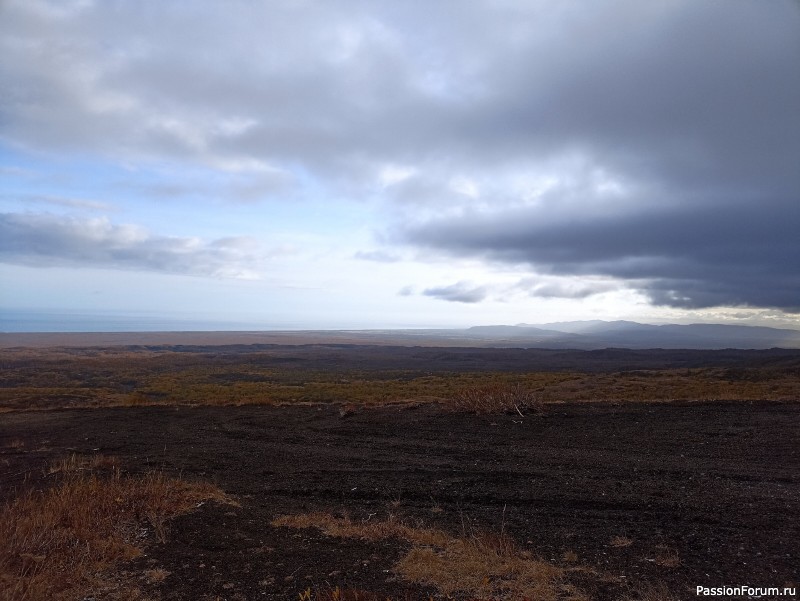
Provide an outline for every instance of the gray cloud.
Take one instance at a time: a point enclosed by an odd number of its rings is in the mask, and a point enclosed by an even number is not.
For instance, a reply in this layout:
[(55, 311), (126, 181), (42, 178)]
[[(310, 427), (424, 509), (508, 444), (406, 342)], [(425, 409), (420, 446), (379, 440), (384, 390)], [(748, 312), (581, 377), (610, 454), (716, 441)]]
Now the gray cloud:
[(579, 299), (587, 298), (595, 295), (618, 290), (620, 286), (612, 282), (583, 281), (579, 282), (565, 281), (559, 278), (543, 278), (525, 278), (513, 288), (524, 292), (533, 297), (546, 298), (556, 298)]
[(0, 217), (0, 262), (39, 267), (70, 265), (104, 267), (194, 275), (251, 279), (258, 276), (256, 269), (259, 257), (257, 244), (251, 239), (242, 237), (224, 238), (208, 242), (191, 238), (168, 237), (153, 235), (136, 226), (111, 224), (106, 218), (88, 219), (69, 218), (44, 214), (26, 214), (2, 213)]
[(319, 4), (199, 3), (192, 11), (164, 8), (161, 2), (87, 3), (72, 10), (43, 9), (57, 4), (14, 1), (4, 5), (1, 76), (6, 90), (2, 111), (6, 139), (31, 146), (81, 149), (135, 156), (172, 156), (222, 166), (257, 169), (258, 163), (286, 165), (297, 162), (329, 178), (355, 177), (386, 161), (435, 166), (441, 176), (536, 161), (578, 149), (618, 169), (685, 185), (733, 178), (730, 187), (754, 173), (796, 183), (791, 158), (774, 152), (776, 146), (792, 145), (799, 127), (786, 119), (795, 112), (800, 76), (796, 75), (798, 11), (790, 2), (761, 3), (738, 0), (721, 5), (687, 1), (653, 6), (632, 0), (576, 3), (564, 8), (540, 1), (489, 8), (479, 3), (441, 3), (434, 9), (413, 4), (337, 2)]
[(477, 287), (465, 282), (459, 282), (452, 285), (425, 289), (422, 293), (422, 295), (452, 302), (469, 303), (477, 303), (483, 300), (487, 297), (487, 291), (485, 287), (479, 286)]

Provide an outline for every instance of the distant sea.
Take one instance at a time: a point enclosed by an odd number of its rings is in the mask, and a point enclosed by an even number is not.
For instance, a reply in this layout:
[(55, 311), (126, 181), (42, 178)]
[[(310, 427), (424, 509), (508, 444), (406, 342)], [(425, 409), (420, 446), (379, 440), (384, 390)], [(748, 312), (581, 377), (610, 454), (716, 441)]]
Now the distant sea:
[(0, 332), (11, 333), (34, 332), (137, 332), (160, 331), (244, 331), (267, 330), (288, 330), (301, 329), (299, 324), (279, 323), (272, 324), (247, 321), (234, 321), (179, 317), (172, 317), (155, 314), (131, 314), (108, 312), (93, 313), (64, 311), (56, 312), (0, 309)]

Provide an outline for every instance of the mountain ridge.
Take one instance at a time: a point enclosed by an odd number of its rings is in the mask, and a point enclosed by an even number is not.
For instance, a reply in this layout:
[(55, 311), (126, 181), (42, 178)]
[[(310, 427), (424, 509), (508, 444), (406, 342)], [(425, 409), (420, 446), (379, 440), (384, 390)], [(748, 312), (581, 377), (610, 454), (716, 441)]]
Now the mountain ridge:
[(527, 341), (537, 347), (547, 343), (554, 344), (559, 347), (575, 345), (573, 348), (689, 348), (694, 349), (705, 348), (714, 349), (735, 348), (739, 349), (784, 348), (800, 348), (800, 330), (762, 326), (751, 326), (735, 324), (711, 324), (705, 323), (683, 324), (647, 324), (624, 320), (613, 321), (588, 320), (533, 324), (523, 323), (515, 325), (476, 326), (463, 330), (469, 334), (487, 338), (502, 339), (519, 343)]

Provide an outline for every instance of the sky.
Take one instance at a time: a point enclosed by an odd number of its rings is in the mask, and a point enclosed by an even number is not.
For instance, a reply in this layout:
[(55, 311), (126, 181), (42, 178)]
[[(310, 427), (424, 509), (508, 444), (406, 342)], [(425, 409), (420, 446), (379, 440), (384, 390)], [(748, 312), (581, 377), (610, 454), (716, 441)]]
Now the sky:
[(522, 0), (364, 1), (0, 0), (0, 311), (92, 315), (114, 314), (280, 328), (456, 327), (588, 319), (630, 319), (653, 323), (711, 322), (800, 327), (800, 7), (796, 0)]

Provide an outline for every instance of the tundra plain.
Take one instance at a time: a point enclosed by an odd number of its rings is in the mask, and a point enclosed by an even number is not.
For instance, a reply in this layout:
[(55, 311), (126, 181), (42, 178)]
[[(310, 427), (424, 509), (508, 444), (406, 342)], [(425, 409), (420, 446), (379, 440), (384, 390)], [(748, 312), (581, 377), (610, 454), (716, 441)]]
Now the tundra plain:
[(559, 350), (378, 346), (318, 341), (301, 345), (257, 344), (18, 347), (0, 349), (0, 486), (4, 519), (32, 519), (47, 495), (76, 482), (116, 486), (110, 507), (125, 505), (119, 482), (167, 482), (166, 489), (192, 491), (160, 514), (145, 506), (121, 521), (126, 554), (93, 569), (71, 589), (58, 590), (65, 575), (56, 573), (51, 589), (26, 587), (25, 577), (43, 574), (51, 561), (46, 544), (37, 552), (0, 548), (4, 600), (36, 599), (36, 590), (48, 590), (49, 598), (227, 600), (274, 599), (532, 599), (663, 600), (693, 598), (696, 585), (798, 586), (800, 491), (800, 352), (776, 349), (759, 351)]

